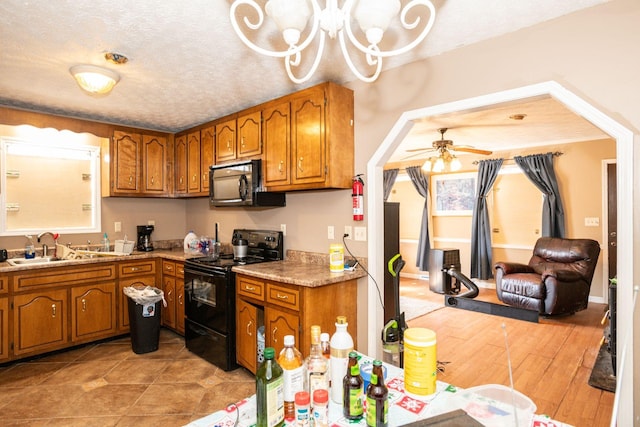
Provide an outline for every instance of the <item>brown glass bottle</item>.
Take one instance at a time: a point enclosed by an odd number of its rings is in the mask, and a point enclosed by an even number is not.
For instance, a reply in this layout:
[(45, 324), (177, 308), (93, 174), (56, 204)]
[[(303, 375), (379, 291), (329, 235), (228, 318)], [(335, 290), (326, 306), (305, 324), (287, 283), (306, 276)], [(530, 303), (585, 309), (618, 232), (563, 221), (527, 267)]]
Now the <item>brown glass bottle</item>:
[(357, 356), (357, 353), (352, 351), (348, 354), (349, 358), (347, 372), (343, 380), (343, 413), (344, 417), (351, 421), (363, 419), (363, 385), (364, 381), (360, 373)]
[(373, 367), (370, 382), (367, 391), (367, 405), (366, 422), (368, 427), (388, 427), (388, 390), (384, 383), (384, 378), (382, 368), (382, 362), (376, 359), (373, 363)]

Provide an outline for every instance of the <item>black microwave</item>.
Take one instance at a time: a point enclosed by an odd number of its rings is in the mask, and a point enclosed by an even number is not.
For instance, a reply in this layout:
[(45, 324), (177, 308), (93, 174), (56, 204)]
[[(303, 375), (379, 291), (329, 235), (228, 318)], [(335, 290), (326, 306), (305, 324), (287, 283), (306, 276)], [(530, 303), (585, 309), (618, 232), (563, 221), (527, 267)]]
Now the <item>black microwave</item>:
[(267, 192), (262, 184), (262, 164), (260, 158), (233, 163), (210, 166), (209, 175), (209, 195), (210, 205), (215, 207), (234, 206), (259, 207), (280, 207), (286, 205), (285, 192)]

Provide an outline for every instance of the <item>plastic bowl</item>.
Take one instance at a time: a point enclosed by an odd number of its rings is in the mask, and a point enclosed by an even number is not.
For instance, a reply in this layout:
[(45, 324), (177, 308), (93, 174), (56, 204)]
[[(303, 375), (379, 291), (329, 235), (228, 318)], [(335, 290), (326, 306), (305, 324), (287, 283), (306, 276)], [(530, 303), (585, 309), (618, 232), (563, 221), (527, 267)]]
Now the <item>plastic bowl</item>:
[(511, 427), (515, 425), (514, 408), (517, 416), (518, 426), (530, 426), (532, 415), (536, 413), (537, 408), (533, 401), (523, 394), (504, 385), (492, 384), (485, 385), (469, 388), (456, 393), (455, 402), (455, 406), (464, 410), (471, 416), (486, 426), (493, 427)]

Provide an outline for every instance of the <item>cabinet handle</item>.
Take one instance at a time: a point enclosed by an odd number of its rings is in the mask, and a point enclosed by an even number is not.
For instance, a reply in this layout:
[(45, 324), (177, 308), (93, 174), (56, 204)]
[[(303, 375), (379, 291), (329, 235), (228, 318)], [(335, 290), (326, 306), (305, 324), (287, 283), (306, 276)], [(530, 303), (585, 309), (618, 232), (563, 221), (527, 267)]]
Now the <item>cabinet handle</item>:
[(298, 168), (300, 171), (304, 171), (302, 165), (303, 161), (303, 157), (300, 157), (298, 163)]
[(245, 286), (245, 290), (250, 291), (255, 291), (256, 289), (255, 287), (249, 286)]
[(86, 300), (84, 299), (82, 299), (82, 311), (85, 312), (86, 310)]
[(241, 145), (244, 149), (245, 145), (245, 139), (244, 135), (241, 139)]
[(283, 169), (284, 161), (281, 160), (279, 163), (278, 168), (278, 170), (281, 174), (283, 171)]
[(133, 176), (130, 175), (129, 179), (129, 183), (132, 183), (133, 181)]
[(203, 174), (202, 178), (203, 182), (206, 182), (208, 178), (207, 174)]
[(277, 343), (276, 335), (278, 328), (276, 327), (274, 327), (272, 331), (272, 343)]
[(282, 300), (286, 300), (288, 299), (288, 295), (282, 295), (278, 293), (276, 295), (277, 298)]
[(227, 148), (230, 152), (231, 150), (231, 140), (228, 140), (227, 143)]
[(138, 267), (132, 267), (131, 270), (132, 272), (136, 272), (140, 270), (139, 269)]
[(194, 174), (192, 178), (192, 181), (195, 182), (197, 181), (197, 175)]
[(183, 300), (182, 295), (178, 295), (178, 304), (181, 305), (183, 304)]
[(167, 296), (170, 301), (173, 301), (172, 294), (172, 290), (170, 290), (169, 292), (168, 290)]
[(153, 186), (154, 182), (154, 178), (152, 175), (151, 179), (151, 183)]
[(253, 321), (249, 321), (247, 324), (246, 328), (246, 332), (248, 336), (252, 336), (253, 335), (251, 331), (251, 326), (253, 325)]
[(51, 309), (52, 307), (52, 317), (56, 317), (56, 304), (52, 304)]

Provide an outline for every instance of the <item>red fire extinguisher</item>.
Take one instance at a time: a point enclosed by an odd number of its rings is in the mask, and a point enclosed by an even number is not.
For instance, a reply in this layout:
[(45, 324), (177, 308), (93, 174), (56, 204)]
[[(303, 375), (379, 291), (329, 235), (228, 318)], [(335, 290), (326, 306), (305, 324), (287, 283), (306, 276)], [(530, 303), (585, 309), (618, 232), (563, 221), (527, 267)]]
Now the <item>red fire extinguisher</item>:
[(361, 178), (361, 173), (353, 178), (352, 191), (353, 215), (353, 221), (362, 221), (364, 218), (364, 198), (363, 194), (364, 188), (364, 184)]

